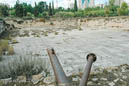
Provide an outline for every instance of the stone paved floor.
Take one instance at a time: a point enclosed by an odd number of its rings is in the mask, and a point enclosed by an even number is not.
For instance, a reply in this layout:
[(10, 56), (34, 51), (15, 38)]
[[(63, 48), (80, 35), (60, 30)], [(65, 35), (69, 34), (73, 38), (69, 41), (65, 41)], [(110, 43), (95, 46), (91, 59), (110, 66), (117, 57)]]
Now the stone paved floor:
[[(86, 29), (88, 30), (83, 30), (81, 31), (75, 30), (68, 32), (62, 32), (66, 34), (59, 33), (59, 35), (50, 34), (49, 36), (33, 37), (19, 37), (15, 38), (17, 39), (19, 43), (14, 45), (14, 47), (16, 54), (21, 55), (19, 54), (24, 54), (26, 55), (31, 53), (34, 55), (38, 55), (39, 58), (48, 58), (47, 54), (46, 49), (49, 48), (53, 47), (55, 50), (64, 69), (68, 76), (69, 75), (72, 73), (75, 73), (81, 71), (82, 71), (85, 66), (86, 62), (86, 58), (85, 57), (88, 53), (92, 52), (96, 54), (97, 56), (97, 60), (95, 63), (94, 62), (93, 69), (100, 67), (104, 67), (115, 66), (123, 64), (129, 64), (129, 32), (121, 31), (123, 30), (113, 29), (106, 29), (94, 30), (90, 30)], [(45, 59), (48, 60), (50, 59)]]

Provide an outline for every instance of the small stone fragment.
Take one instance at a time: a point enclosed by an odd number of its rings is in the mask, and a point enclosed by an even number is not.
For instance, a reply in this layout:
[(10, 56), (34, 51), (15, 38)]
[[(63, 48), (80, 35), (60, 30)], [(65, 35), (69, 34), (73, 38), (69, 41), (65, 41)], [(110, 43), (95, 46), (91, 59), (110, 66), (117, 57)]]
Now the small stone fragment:
[(92, 81), (98, 81), (98, 78), (93, 78)]
[(93, 82), (90, 81), (86, 84), (89, 85), (93, 85)]
[(49, 84), (53, 83), (54, 81), (55, 83), (55, 77), (49, 77), (51, 76), (47, 77), (44, 79), (44, 83)]
[(113, 82), (109, 83), (109, 86), (114, 86), (115, 84), (116, 83)]
[(107, 78), (102, 78), (99, 80), (107, 81)]

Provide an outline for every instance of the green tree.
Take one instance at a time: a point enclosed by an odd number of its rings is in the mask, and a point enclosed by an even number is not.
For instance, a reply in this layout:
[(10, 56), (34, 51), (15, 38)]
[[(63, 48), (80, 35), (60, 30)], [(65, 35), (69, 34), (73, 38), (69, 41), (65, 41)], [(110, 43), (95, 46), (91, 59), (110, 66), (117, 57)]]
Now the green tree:
[(62, 7), (60, 7), (56, 10), (59, 11), (64, 11), (64, 8)]
[(42, 12), (46, 11), (46, 4), (47, 6), (46, 2), (42, 1), (38, 3), (38, 9), (39, 13), (44, 13)]
[(23, 9), (23, 16), (27, 16), (27, 7), (28, 7), (27, 3), (22, 3)]
[(9, 7), (6, 5), (0, 5), (0, 16), (5, 16), (3, 17), (9, 16)]
[(77, 0), (75, 0), (74, 3), (74, 11), (78, 11)]
[(34, 10), (32, 6), (31, 5), (30, 3), (28, 6), (27, 4), (27, 12), (33, 13)]
[(123, 2), (120, 9), (119, 7), (117, 10), (118, 15), (128, 15), (128, 4), (125, 2)]
[(49, 3), (49, 16), (52, 16), (52, 10), (51, 3)]
[(105, 15), (108, 16), (117, 16), (117, 8), (119, 8), (119, 6), (115, 6), (115, 4), (114, 6), (115, 0), (109, 0), (109, 6), (106, 6), (105, 9)]
[(107, 16), (108, 17), (110, 13), (110, 11), (109, 6), (105, 6), (104, 10), (105, 8), (105, 16)]
[(109, 0), (109, 4), (110, 6), (114, 6), (115, 0)]
[(14, 5), (15, 12), (17, 17), (23, 17), (24, 14), (23, 13), (24, 9), (22, 5), (23, 4), (20, 4), (19, 0), (17, 0), (15, 6)]
[(37, 16), (42, 17), (43, 15), (43, 13), (48, 11), (48, 6), (46, 2), (42, 1), (40, 1), (37, 5), (35, 2), (34, 12), (34, 16), (39, 17)]
[(123, 2), (121, 6), (122, 9), (128, 9), (128, 4), (125, 2)]
[(35, 1), (34, 13), (34, 16), (37, 17), (38, 17), (39, 13), (38, 11), (38, 7)]
[(10, 9), (9, 13), (11, 16), (15, 16), (15, 10), (14, 9)]
[(52, 0), (52, 14), (54, 15), (55, 14), (54, 3)]

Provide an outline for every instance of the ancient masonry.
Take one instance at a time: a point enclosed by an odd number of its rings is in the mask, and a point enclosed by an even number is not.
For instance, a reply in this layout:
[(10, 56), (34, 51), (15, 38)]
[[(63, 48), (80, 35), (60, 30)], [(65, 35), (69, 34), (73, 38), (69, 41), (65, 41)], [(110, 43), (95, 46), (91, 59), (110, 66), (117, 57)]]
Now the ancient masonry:
[(9, 24), (4, 21), (6, 20), (0, 19), (0, 35), (4, 32), (9, 31), (16, 28), (13, 24)]
[(0, 20), (0, 34), (1, 34), (6, 30), (5, 26), (5, 22), (1, 19)]

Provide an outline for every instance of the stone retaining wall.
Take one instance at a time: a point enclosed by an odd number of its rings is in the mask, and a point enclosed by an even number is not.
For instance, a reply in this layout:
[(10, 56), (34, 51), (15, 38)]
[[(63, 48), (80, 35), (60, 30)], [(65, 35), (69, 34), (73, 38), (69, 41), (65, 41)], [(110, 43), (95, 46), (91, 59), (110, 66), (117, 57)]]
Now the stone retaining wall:
[(4, 32), (11, 30), (15, 28), (16, 28), (13, 24), (9, 24), (4, 21), (6, 20), (0, 19), (0, 35)]

